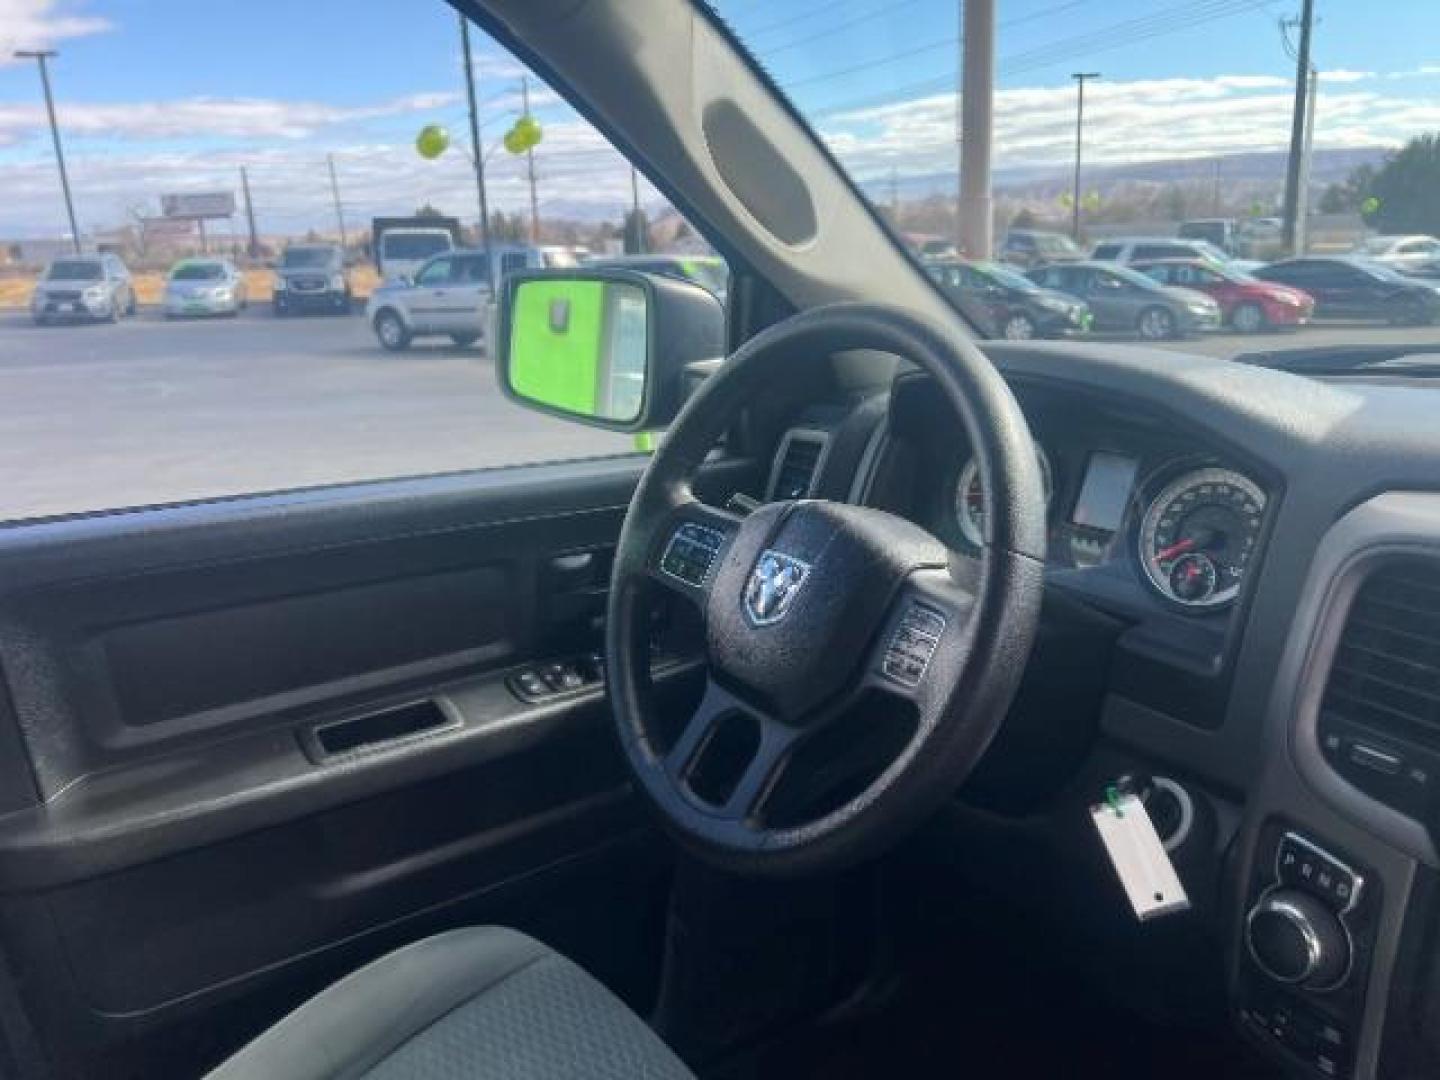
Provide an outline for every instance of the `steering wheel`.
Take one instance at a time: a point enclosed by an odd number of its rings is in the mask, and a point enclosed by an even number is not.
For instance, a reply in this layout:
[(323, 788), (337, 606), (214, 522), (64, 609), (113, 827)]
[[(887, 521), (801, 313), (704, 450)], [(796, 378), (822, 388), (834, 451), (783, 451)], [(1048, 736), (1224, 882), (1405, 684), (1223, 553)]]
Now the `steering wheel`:
[[(886, 306), (849, 302), (805, 311), (755, 336), (719, 367), (686, 404), (652, 458), (629, 507), (617, 549), (608, 608), (606, 674), (623, 753), (638, 785), (682, 844), (714, 863), (746, 872), (796, 874), (836, 868), (880, 853), (949, 799), (985, 751), (1010, 705), (1032, 645), (1042, 593), (1045, 539), (1042, 481), (1028, 427), (1006, 384), (962, 332)], [(698, 501), (691, 486), (695, 471), (745, 404), (763, 400), (785, 365), (850, 350), (877, 350), (900, 357), (925, 371), (948, 403), (980, 467), (987, 541), (976, 559), (952, 551), (920, 527), (885, 511), (809, 498), (768, 504), (743, 518)], [(689, 717), (664, 716), (650, 684), (650, 609), (657, 587), (683, 596), (702, 612), (706, 647), (705, 689)]]

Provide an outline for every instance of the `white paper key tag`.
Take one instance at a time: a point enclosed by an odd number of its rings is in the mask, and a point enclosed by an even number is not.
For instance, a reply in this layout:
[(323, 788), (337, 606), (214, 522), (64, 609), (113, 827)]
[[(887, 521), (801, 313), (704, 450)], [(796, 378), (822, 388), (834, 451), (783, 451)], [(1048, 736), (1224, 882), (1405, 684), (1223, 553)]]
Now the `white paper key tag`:
[(1091, 806), (1090, 813), (1101, 840), (1137, 918), (1142, 921), (1189, 909), (1189, 900), (1141, 799), (1133, 793), (1119, 794), (1113, 788), (1107, 791), (1105, 802)]

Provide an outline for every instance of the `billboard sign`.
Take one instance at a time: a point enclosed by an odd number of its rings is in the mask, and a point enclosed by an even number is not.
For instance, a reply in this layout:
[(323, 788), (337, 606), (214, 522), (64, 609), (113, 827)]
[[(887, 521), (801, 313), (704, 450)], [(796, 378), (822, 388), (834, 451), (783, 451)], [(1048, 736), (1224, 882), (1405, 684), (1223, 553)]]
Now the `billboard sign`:
[(196, 221), (191, 218), (144, 218), (141, 223), (146, 240), (171, 239), (183, 240), (196, 236)]
[(229, 192), (203, 192), (165, 195), (161, 196), (162, 213), (167, 218), (191, 219), (224, 218), (233, 216), (236, 211), (235, 196)]

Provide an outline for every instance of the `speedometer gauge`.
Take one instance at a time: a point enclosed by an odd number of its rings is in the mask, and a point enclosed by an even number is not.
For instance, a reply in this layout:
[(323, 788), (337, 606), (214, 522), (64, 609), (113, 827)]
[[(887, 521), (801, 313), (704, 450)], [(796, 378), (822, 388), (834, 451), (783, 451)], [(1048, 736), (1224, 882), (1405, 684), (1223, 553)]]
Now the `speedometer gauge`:
[[(984, 495), (977, 461), (970, 457), (960, 471), (955, 487), (954, 506), (956, 521), (965, 540), (977, 548), (984, 547), (985, 522)], [(1047, 511), (1051, 500), (1053, 483), (1050, 463), (1043, 449), (1037, 443), (1036, 448), (1037, 460), (1040, 467), (1045, 504)]]
[(1168, 599), (1192, 608), (1211, 608), (1230, 602), (1238, 593), (1258, 539), (1267, 497), (1253, 481), (1229, 469), (1209, 468), (1188, 472), (1168, 484), (1149, 506), (1142, 521), (1139, 543), (1141, 562), (1151, 583)]

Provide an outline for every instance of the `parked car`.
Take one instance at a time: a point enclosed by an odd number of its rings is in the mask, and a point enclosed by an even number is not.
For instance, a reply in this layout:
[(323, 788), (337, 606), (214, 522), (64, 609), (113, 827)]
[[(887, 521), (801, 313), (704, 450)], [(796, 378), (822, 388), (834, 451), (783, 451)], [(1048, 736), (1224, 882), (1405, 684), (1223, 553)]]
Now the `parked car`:
[(227, 259), (189, 259), (177, 263), (169, 273), (162, 303), (163, 314), (168, 318), (191, 315), (235, 315), (248, 306), (248, 288), (244, 275)]
[(1428, 325), (1440, 318), (1440, 289), (1431, 283), (1408, 277), (1381, 263), (1350, 257), (1304, 257), (1276, 262), (1256, 271), (1256, 276), (1264, 280), (1302, 289), (1313, 297), (1316, 304), (1315, 313), (1318, 317), (1379, 319), (1398, 325)]
[(31, 315), (35, 323), (41, 325), (57, 320), (114, 321), (124, 315), (134, 316), (138, 307), (130, 272), (118, 256), (108, 253), (91, 255), (74, 255), (53, 260), (42, 274), (33, 291), (30, 302)]
[(591, 261), (588, 265), (600, 267), (620, 267), (642, 272), (663, 274), (694, 282), (709, 290), (723, 302), (727, 296), (729, 277), (728, 268), (723, 259), (710, 255), (644, 254), (610, 257)]
[(1261, 280), (1232, 266), (1201, 259), (1170, 259), (1129, 264), (1163, 285), (1193, 289), (1212, 297), (1220, 305), (1222, 321), (1240, 332), (1253, 332), (1276, 327), (1296, 327), (1305, 324), (1313, 314), (1315, 303), (1313, 298), (1300, 289)]
[(1358, 243), (1349, 253), (1353, 256), (1384, 264), (1402, 272), (1409, 273), (1428, 268), (1440, 260), (1440, 239), (1427, 235), (1381, 235), (1367, 238)]
[(1219, 263), (1232, 261), (1229, 254), (1208, 240), (1173, 237), (1117, 237), (1100, 241), (1094, 247), (1090, 257), (1096, 261), (1128, 263), (1180, 258), (1200, 258)]
[(1179, 337), (1189, 333), (1219, 329), (1221, 324), (1220, 309), (1216, 301), (1201, 292), (1163, 285), (1127, 266), (1088, 261), (1038, 268), (1027, 275), (1038, 284), (1084, 300), (1092, 312), (1094, 329), (1115, 332), (1133, 332), (1147, 340), (1160, 340)]
[(412, 280), (386, 282), (373, 292), (366, 306), (366, 317), (382, 347), (393, 352), (407, 349), (415, 337), (441, 335), (450, 337), (457, 346), (466, 347), (485, 337), (493, 305), (489, 255), (484, 250), (456, 250), (433, 257), (421, 266)]
[(999, 248), (998, 256), (1003, 261), (1027, 268), (1058, 262), (1077, 261), (1084, 259), (1084, 253), (1069, 236), (1054, 232), (1011, 228)]
[(343, 313), (349, 312), (352, 305), (352, 293), (345, 270), (343, 250), (337, 244), (304, 244), (288, 246), (275, 270), (273, 305), (274, 313), (281, 316), (302, 310), (319, 310)]
[(1063, 293), (1041, 287), (1012, 268), (989, 262), (951, 262), (927, 262), (925, 270), (966, 315), (989, 336), (1018, 341), (1038, 337), (1058, 337), (1087, 332), (1092, 321), (1090, 309), (1083, 301)]
[(1236, 220), (1229, 218), (1207, 218), (1189, 220), (1181, 223), (1177, 231), (1178, 239), (1203, 240), (1230, 256), (1237, 254), (1239, 232)]

